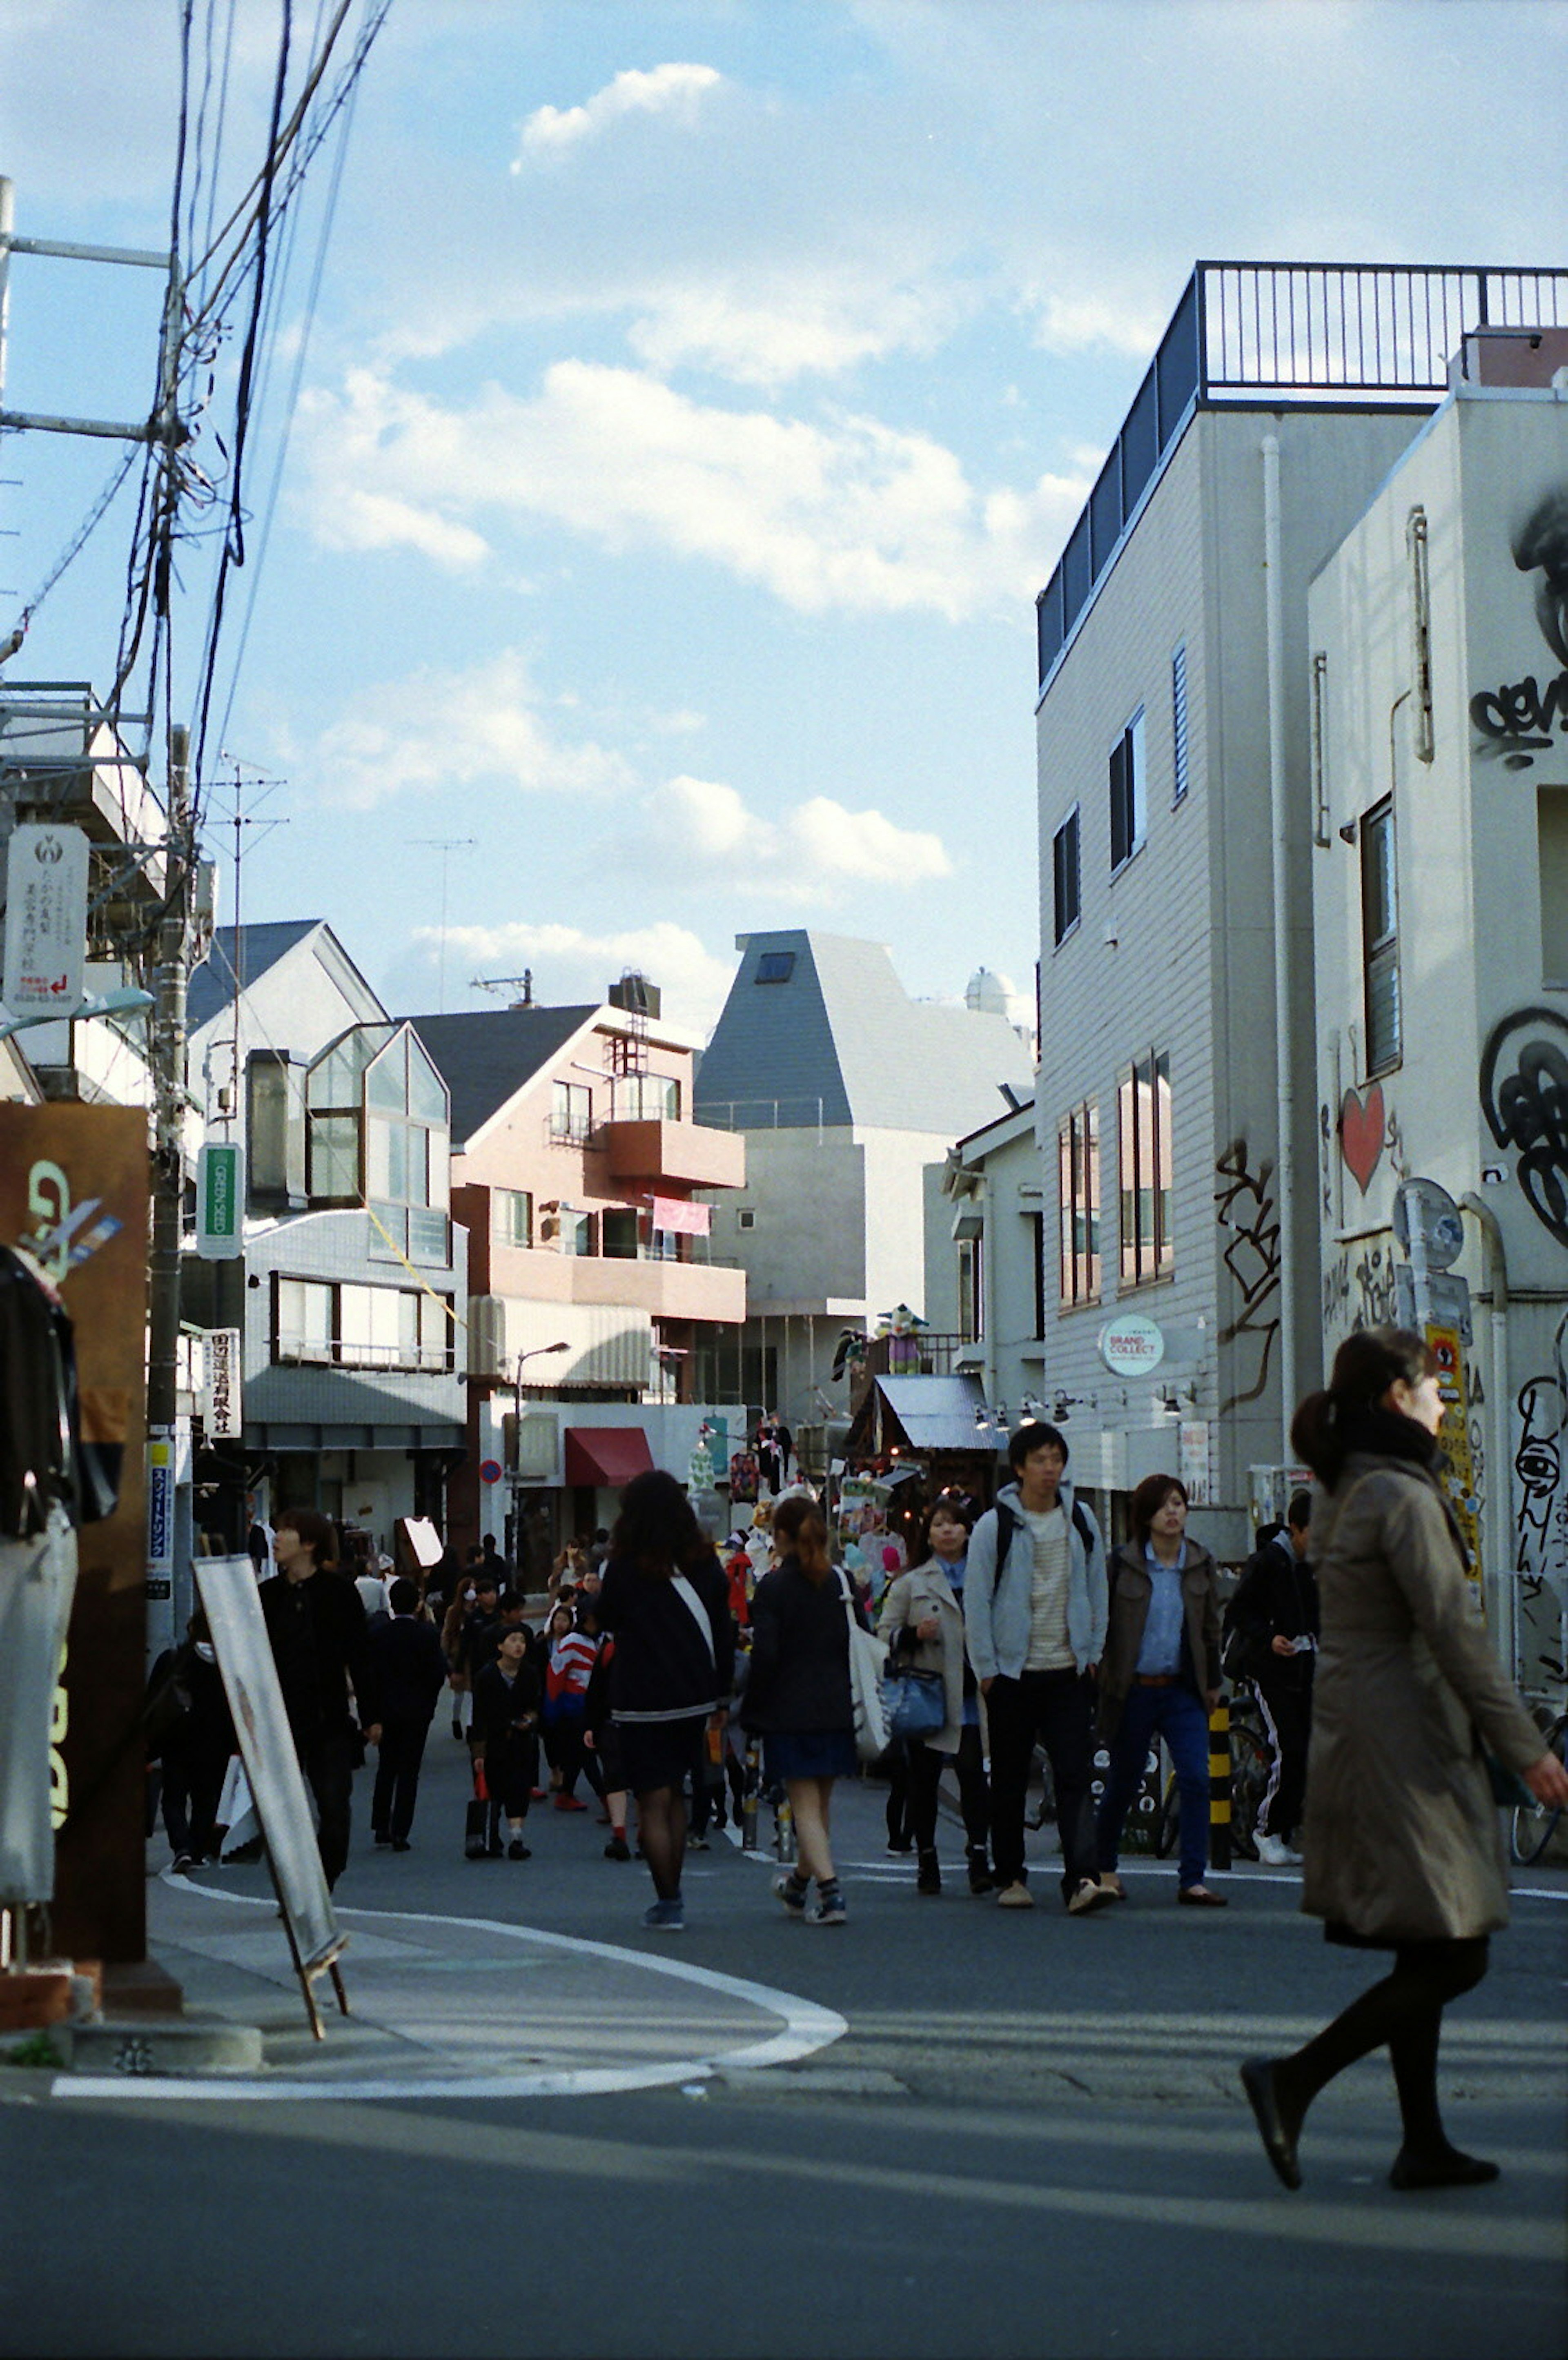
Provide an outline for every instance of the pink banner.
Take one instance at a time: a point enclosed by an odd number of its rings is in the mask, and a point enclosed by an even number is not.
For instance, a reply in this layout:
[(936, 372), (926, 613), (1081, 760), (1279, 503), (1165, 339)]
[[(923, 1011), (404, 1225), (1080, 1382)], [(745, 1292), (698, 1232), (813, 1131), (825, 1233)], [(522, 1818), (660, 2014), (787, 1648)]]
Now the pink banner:
[(651, 1200), (652, 1228), (668, 1232), (706, 1237), (710, 1233), (710, 1207), (707, 1205), (654, 1196)]

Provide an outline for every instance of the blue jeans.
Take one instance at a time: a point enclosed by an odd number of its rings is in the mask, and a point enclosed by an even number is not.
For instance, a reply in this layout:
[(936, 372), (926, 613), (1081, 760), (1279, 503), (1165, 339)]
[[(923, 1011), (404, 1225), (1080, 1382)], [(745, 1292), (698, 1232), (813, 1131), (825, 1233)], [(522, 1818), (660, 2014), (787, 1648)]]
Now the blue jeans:
[(1116, 1869), (1120, 1837), (1126, 1814), (1141, 1784), (1147, 1754), (1156, 1732), (1163, 1737), (1175, 1764), (1179, 1804), (1179, 1887), (1186, 1888), (1202, 1882), (1206, 1866), (1210, 1811), (1209, 1726), (1203, 1701), (1181, 1680), (1164, 1687), (1133, 1686), (1125, 1700), (1118, 1730), (1111, 1747), (1111, 1763), (1098, 1819), (1099, 1861), (1102, 1873)]

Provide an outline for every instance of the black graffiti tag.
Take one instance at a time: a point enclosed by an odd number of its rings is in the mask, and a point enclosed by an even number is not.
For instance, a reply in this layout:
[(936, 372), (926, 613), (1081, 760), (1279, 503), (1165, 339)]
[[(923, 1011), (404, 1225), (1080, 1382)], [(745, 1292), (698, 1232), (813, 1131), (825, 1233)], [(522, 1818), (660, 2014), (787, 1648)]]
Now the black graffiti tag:
[(1218, 1341), (1223, 1346), (1248, 1335), (1259, 1339), (1261, 1349), (1255, 1380), (1249, 1389), (1234, 1393), (1220, 1406), (1220, 1416), (1260, 1396), (1266, 1386), (1272, 1350), (1279, 1325), (1277, 1306), (1267, 1307), (1279, 1284), (1279, 1226), (1269, 1187), (1273, 1165), (1266, 1160), (1255, 1174), (1249, 1167), (1247, 1142), (1239, 1139), (1230, 1143), (1214, 1168), (1220, 1185), (1215, 1192), (1217, 1223), (1235, 1232), (1223, 1257), (1242, 1298), (1242, 1314), (1220, 1331)]
[(1514, 1011), (1496, 1026), (1486, 1043), (1480, 1068), (1479, 1093), (1483, 1115), (1497, 1145), (1518, 1150), (1518, 1177), (1531, 1209), (1554, 1239), (1568, 1248), (1568, 1022), (1552, 1009), (1530, 1008)]
[(1530, 768), (1535, 754), (1551, 748), (1553, 728), (1568, 733), (1568, 670), (1541, 687), (1532, 674), (1519, 683), (1476, 693), (1469, 702), (1470, 720), (1486, 741), (1479, 750), (1486, 757), (1501, 759), (1507, 768)]

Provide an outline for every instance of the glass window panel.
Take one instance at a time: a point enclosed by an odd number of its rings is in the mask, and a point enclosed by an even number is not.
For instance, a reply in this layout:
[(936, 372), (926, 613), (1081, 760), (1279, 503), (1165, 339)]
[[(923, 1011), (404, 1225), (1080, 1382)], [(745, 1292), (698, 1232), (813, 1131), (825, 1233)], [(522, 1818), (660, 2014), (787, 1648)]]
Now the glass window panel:
[(371, 1063), (366, 1079), (366, 1098), (367, 1106), (389, 1111), (403, 1112), (407, 1104), (406, 1052), (404, 1036), (399, 1036)]
[(449, 1225), (445, 1213), (436, 1208), (413, 1207), (406, 1214), (407, 1251), (410, 1260), (419, 1264), (444, 1264), (449, 1255)]
[(1136, 1169), (1134, 1079), (1130, 1073), (1118, 1087), (1118, 1148), (1120, 1203), (1120, 1272), (1123, 1284), (1135, 1284), (1138, 1271), (1136, 1236)]
[(339, 1287), (338, 1341), (344, 1358), (362, 1354), (373, 1342), (374, 1306), (378, 1290), (365, 1286), (346, 1284)]
[(416, 1037), (410, 1035), (408, 1044), (409, 1074), (408, 1103), (411, 1112), (431, 1125), (445, 1130), (448, 1120), (448, 1097), (443, 1078)]
[(310, 1121), (310, 1160), (309, 1194), (316, 1199), (357, 1201), (360, 1196), (359, 1121), (353, 1114), (312, 1115)]
[(639, 1216), (633, 1208), (610, 1207), (606, 1209), (601, 1217), (602, 1252), (608, 1258), (636, 1259), (638, 1255)]
[(406, 1207), (383, 1199), (372, 1201), (370, 1208), (379, 1225), (371, 1227), (367, 1251), (371, 1259), (379, 1262), (394, 1260), (398, 1254), (407, 1252), (409, 1216)]

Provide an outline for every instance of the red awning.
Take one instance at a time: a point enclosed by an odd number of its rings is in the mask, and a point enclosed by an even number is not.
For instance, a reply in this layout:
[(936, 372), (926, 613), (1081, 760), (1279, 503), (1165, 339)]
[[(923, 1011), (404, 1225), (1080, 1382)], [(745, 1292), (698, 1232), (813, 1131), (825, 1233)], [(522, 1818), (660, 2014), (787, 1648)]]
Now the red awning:
[(639, 1426), (565, 1429), (564, 1471), (565, 1485), (597, 1488), (620, 1488), (637, 1475), (652, 1470), (653, 1463), (644, 1430)]
[(654, 1195), (651, 1199), (652, 1227), (655, 1230), (696, 1236), (710, 1235), (710, 1207), (707, 1205)]

